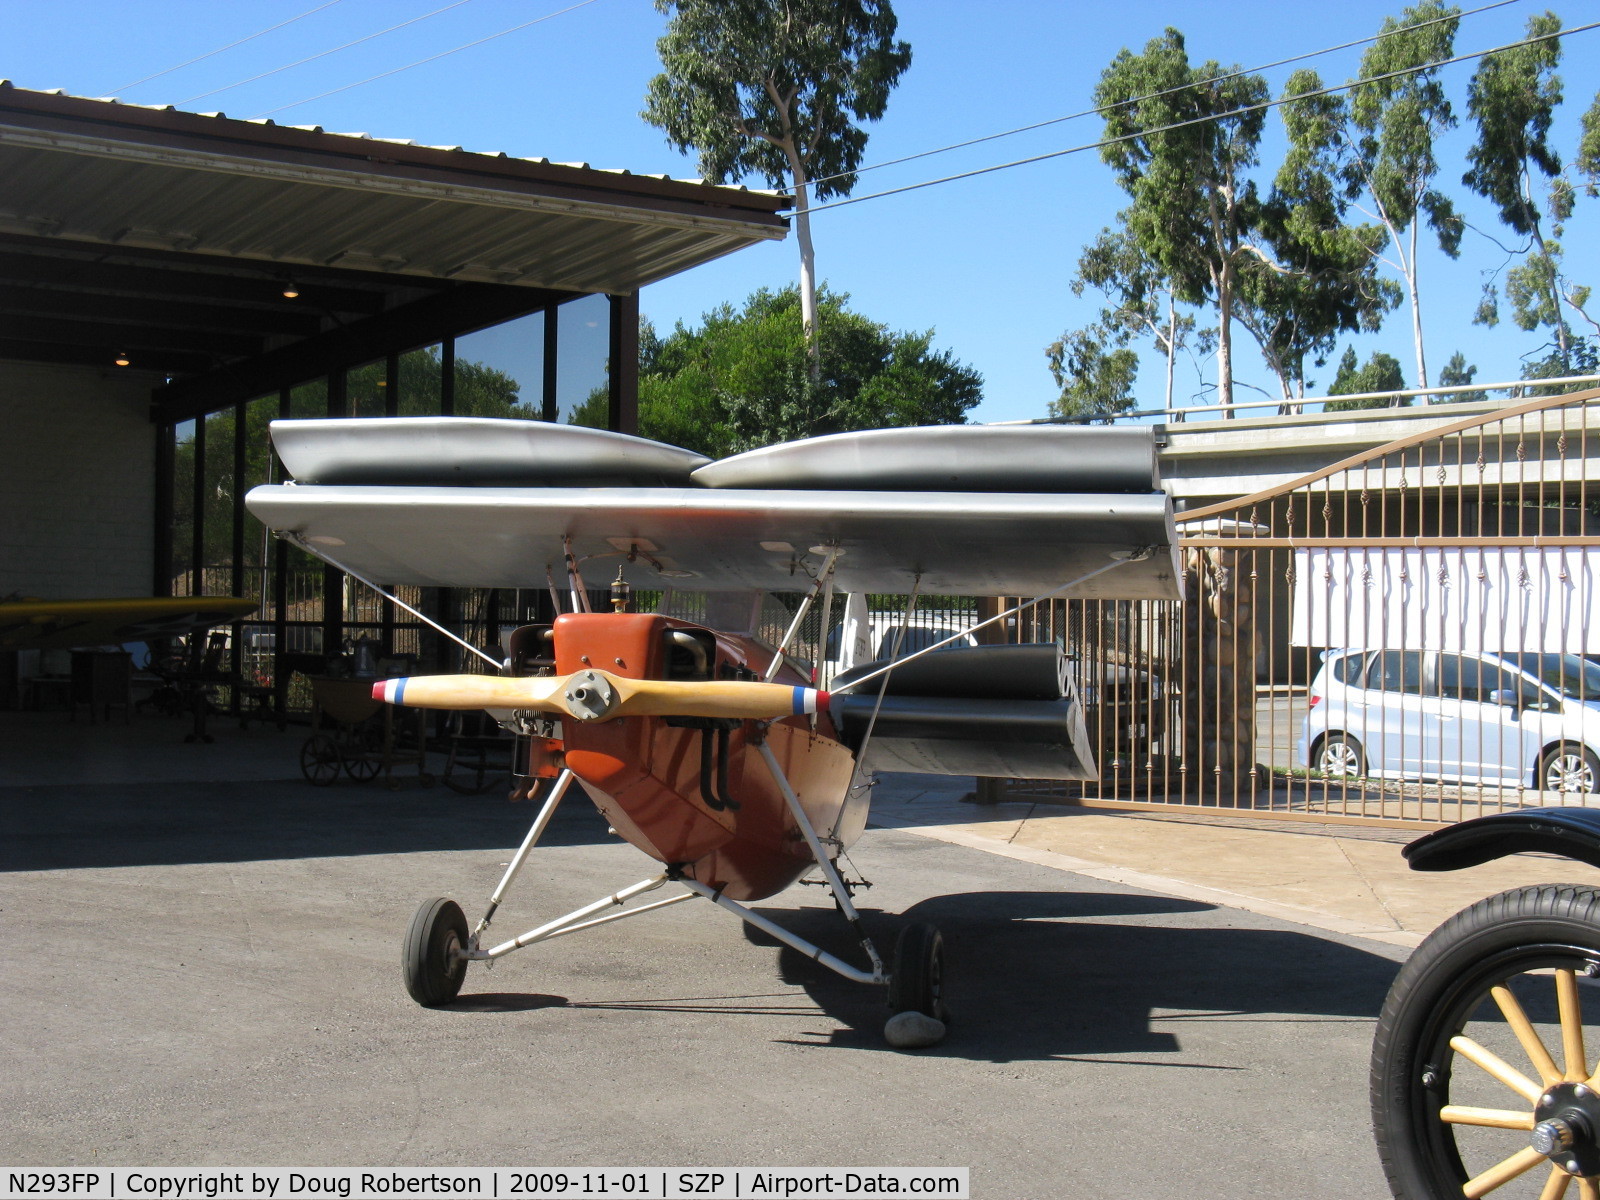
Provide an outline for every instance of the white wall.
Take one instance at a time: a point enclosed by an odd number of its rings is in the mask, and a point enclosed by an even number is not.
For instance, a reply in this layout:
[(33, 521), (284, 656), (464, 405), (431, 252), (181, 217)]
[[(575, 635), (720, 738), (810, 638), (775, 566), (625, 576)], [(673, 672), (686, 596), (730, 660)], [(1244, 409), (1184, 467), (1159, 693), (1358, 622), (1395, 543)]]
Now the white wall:
[(0, 596), (15, 594), (45, 598), (84, 598), (150, 595), (154, 533), (154, 455), (156, 428), (148, 417), (151, 376), (112, 369), (59, 367), (0, 362)]

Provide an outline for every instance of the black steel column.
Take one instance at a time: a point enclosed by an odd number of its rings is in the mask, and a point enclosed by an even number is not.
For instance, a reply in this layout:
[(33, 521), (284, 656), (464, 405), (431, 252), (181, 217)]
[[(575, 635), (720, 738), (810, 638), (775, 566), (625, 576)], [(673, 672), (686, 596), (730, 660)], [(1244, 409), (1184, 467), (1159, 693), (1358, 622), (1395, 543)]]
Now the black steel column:
[[(275, 537), (273, 541), (273, 567), (274, 709), (280, 719), (286, 714), (289, 673), (284, 670), (284, 657), (288, 652), (288, 593), (289, 545), (284, 539)], [(279, 418), (286, 419), (292, 415), (292, 390), (284, 387), (279, 394)], [(269, 483), (277, 473), (275, 454), (269, 449), (268, 463)]]
[(544, 421), (554, 422), (559, 419), (559, 403), (557, 394), (559, 353), (559, 305), (551, 304), (543, 310), (542, 408)]
[[(322, 653), (331, 656), (341, 653), (344, 630), (344, 573), (331, 565), (324, 565), (323, 578)], [(346, 371), (334, 371), (328, 378), (327, 391), (328, 417), (347, 417), (348, 395), (348, 383)]]
[(610, 399), (608, 428), (615, 431), (636, 435), (638, 427), (639, 302), (637, 293), (609, 296), (610, 316), (609, 387)]
[[(234, 419), (232, 501), (232, 518), (230, 594), (242, 597), (244, 593), (244, 537), (246, 468), (247, 402), (241, 401), (234, 404)], [(240, 619), (232, 623), (230, 641), (230, 673), (237, 677), (242, 676), (243, 662), (244, 620)], [(230, 709), (237, 716), (241, 706), (239, 688), (231, 688)]]
[(172, 587), (173, 522), (175, 502), (175, 425), (160, 421), (157, 425), (154, 452), (154, 517), (152, 596), (170, 596)]
[(192, 506), (190, 595), (204, 595), (204, 529), (205, 525), (206, 421), (202, 415), (194, 420), (193, 453), (194, 469), (192, 484)]

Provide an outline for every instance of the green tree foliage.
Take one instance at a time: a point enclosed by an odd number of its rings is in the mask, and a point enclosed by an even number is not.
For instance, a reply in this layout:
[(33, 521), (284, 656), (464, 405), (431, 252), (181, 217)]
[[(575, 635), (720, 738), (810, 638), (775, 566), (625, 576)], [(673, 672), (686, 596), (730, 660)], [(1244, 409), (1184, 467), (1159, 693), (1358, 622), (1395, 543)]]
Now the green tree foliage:
[[(1328, 390), (1330, 396), (1349, 395), (1397, 390), (1405, 390), (1407, 386), (1398, 360), (1392, 356), (1381, 352), (1373, 353), (1364, 365), (1358, 366), (1356, 353), (1353, 347), (1347, 347), (1338, 367), (1334, 382)], [(1330, 401), (1324, 405), (1325, 411), (1340, 411), (1404, 406), (1410, 404), (1410, 397), (1392, 397), (1345, 401)]]
[[(1530, 242), (1522, 261), (1506, 273), (1506, 293), (1518, 327), (1529, 331), (1542, 327), (1550, 329), (1564, 374), (1572, 374), (1571, 335), (1562, 308), (1560, 227), (1572, 213), (1575, 192), (1563, 176), (1560, 155), (1549, 139), (1554, 113), (1564, 97), (1557, 69), (1561, 58), (1560, 19), (1548, 11), (1530, 18), (1526, 29), (1530, 42), (1485, 55), (1470, 82), (1468, 106), (1479, 135), (1468, 153), (1469, 168), (1462, 182), (1494, 205), (1503, 223)], [(1478, 319), (1492, 325), (1498, 317), (1497, 300), (1491, 284)], [(1553, 227), (1544, 226), (1547, 214)]]
[[(823, 290), (818, 295), (820, 372), (814, 381), (810, 375), (798, 291), (793, 287), (775, 292), (763, 289), (750, 296), (740, 310), (726, 304), (706, 314), (698, 328), (680, 324), (664, 339), (646, 325), (641, 331), (639, 433), (717, 457), (765, 445), (828, 433), (871, 428), (960, 423), (981, 398), (982, 378), (947, 352), (932, 350), (932, 333), (897, 333), (847, 308), (848, 297)], [(606, 394), (598, 389), (569, 419), (575, 424), (606, 426)]]
[(1286, 153), (1261, 214), (1261, 235), (1273, 255), (1244, 257), (1240, 263), (1237, 318), (1259, 343), (1263, 356), (1278, 378), (1283, 402), (1304, 399), (1307, 358), (1321, 366), (1341, 332), (1374, 332), (1401, 297), (1398, 286), (1378, 274), (1378, 256), (1390, 238), (1387, 229), (1378, 223), (1354, 224), (1347, 220), (1352, 197), (1340, 170), (1340, 133), (1349, 123), (1341, 98), (1319, 93), (1322, 84), (1313, 71), (1298, 71), (1289, 79), (1285, 95), (1292, 98), (1280, 108), (1289, 140)]
[(1138, 354), (1124, 345), (1118, 347), (1102, 326), (1092, 325), (1083, 329), (1068, 332), (1046, 349), (1052, 375), (1061, 392), (1051, 406), (1052, 416), (1074, 418), (1108, 416), (1133, 409), (1135, 402), (1133, 390), (1139, 363)]
[[(1475, 365), (1469, 365), (1462, 351), (1457, 350), (1439, 372), (1438, 384), (1445, 387), (1464, 386), (1473, 382), (1478, 369)], [(1442, 398), (1448, 402), (1465, 403), (1478, 403), (1486, 400), (1487, 394), (1481, 391), (1452, 393)]]
[(812, 379), (817, 380), (821, 368), (812, 335), (817, 327), (814, 257), (809, 225), (809, 200), (849, 194), (869, 136), (859, 123), (882, 118), (891, 91), (912, 60), (909, 44), (896, 40), (897, 21), (889, 0), (656, 0), (658, 10), (670, 15), (669, 27), (657, 46), (664, 71), (650, 81), (643, 118), (663, 129), (675, 149), (696, 152), (703, 177), (729, 183), (754, 174), (791, 191), (801, 260), (800, 291), (803, 327), (812, 350)]
[(1137, 370), (1138, 356), (1126, 347), (1136, 339), (1149, 337), (1166, 361), (1164, 407), (1172, 408), (1174, 400), (1174, 374), (1177, 355), (1193, 338), (1195, 321), (1192, 315), (1178, 311), (1176, 289), (1162, 270), (1125, 231), (1106, 228), (1079, 257), (1078, 270), (1069, 287), (1077, 297), (1092, 287), (1108, 301), (1096, 322), (1083, 329), (1069, 332), (1045, 349), (1050, 368), (1062, 394), (1052, 411), (1061, 416), (1125, 410), (1133, 404), (1131, 389)]
[[(1336, 95), (1312, 97), (1285, 107), (1284, 114), (1290, 145), (1284, 172), (1313, 175), (1320, 191), (1324, 178), (1344, 202), (1361, 202), (1388, 236), (1373, 246), (1402, 279), (1412, 318), (1413, 343), (1419, 386), (1426, 386), (1428, 374), (1422, 336), (1418, 260), (1420, 227), (1424, 221), (1431, 227), (1443, 252), (1458, 255), (1462, 226), (1450, 198), (1433, 185), (1439, 168), (1434, 148), (1436, 139), (1456, 125), (1456, 117), (1433, 65), (1452, 57), (1459, 10), (1432, 0), (1425, 0), (1384, 21), (1378, 40), (1364, 53), (1348, 105)], [(1291, 77), (1285, 94), (1304, 95), (1323, 86), (1315, 71), (1298, 71)]]
[(1191, 67), (1181, 32), (1170, 28), (1138, 54), (1122, 49), (1102, 74), (1093, 101), (1104, 112), (1107, 144), (1100, 152), (1133, 202), (1125, 212), (1128, 235), (1170, 280), (1179, 299), (1188, 303), (1214, 302), (1218, 313), (1218, 391), (1221, 404), (1233, 403), (1232, 326), (1241, 260), (1264, 253), (1251, 242), (1262, 220), (1261, 202), (1247, 172), (1256, 164), (1265, 111), (1257, 107), (1268, 98), (1266, 80), (1209, 62)]

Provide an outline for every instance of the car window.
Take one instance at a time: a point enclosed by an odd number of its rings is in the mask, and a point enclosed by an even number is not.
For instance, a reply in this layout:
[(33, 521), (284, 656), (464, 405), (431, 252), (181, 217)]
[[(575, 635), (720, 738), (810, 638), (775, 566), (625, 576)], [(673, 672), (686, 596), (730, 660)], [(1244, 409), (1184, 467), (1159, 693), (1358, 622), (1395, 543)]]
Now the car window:
[(1420, 651), (1398, 650), (1384, 650), (1374, 655), (1366, 676), (1365, 686), (1369, 689), (1417, 695), (1421, 695), (1422, 660)]
[(1563, 695), (1574, 699), (1585, 700), (1600, 700), (1600, 666), (1586, 659), (1569, 654), (1526, 652), (1501, 652), (1500, 657), (1514, 663)]
[(1331, 665), (1332, 676), (1336, 681), (1351, 686), (1360, 686), (1360, 677), (1366, 661), (1365, 655), (1359, 652), (1343, 653), (1335, 658)]
[(1501, 690), (1516, 690), (1521, 682), (1520, 677), (1515, 676), (1498, 666), (1471, 655), (1447, 654), (1439, 655), (1438, 664), (1439, 694), (1445, 698), (1488, 703), (1493, 692)]

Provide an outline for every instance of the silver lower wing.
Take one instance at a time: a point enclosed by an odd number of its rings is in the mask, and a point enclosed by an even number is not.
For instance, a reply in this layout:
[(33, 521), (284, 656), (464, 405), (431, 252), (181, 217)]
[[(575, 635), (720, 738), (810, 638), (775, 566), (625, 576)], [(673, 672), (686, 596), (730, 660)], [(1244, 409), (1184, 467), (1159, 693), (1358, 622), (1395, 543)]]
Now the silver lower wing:
[(919, 577), (921, 593), (1034, 596), (1116, 563), (1066, 595), (1083, 598), (1170, 599), (1181, 595), (1171, 503), (1163, 493), (1070, 495), (1013, 493), (676, 488), (451, 487), (287, 484), (257, 487), (246, 497), (249, 510), (268, 527), (300, 541), (310, 550), (378, 583), (432, 586), (543, 587), (549, 567), (561, 577), (564, 538), (579, 559), (599, 557), (589, 582), (598, 587), (623, 563), (629, 583), (642, 588), (801, 590), (830, 548), (838, 548), (835, 581), (845, 591), (905, 593)]

